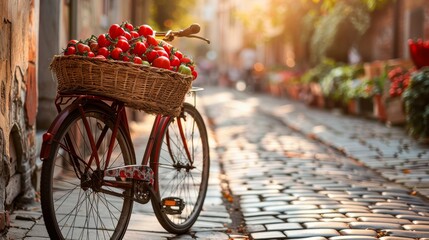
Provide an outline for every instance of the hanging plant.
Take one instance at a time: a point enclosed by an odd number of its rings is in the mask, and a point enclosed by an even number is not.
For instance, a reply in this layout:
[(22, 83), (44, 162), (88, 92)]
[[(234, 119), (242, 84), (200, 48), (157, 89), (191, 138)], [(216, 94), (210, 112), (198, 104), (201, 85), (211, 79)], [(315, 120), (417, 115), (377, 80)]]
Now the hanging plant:
[[(366, 32), (370, 25), (370, 16), (368, 8), (360, 1), (354, 0), (356, 1), (341, 1), (336, 3), (332, 10), (326, 15), (321, 17), (320, 21), (317, 26), (311, 41), (310, 49), (314, 63), (325, 57), (334, 57), (328, 55), (333, 53), (338, 54), (336, 58), (346, 57), (350, 48), (356, 40)], [(342, 59), (334, 59), (337, 60), (344, 60)]]

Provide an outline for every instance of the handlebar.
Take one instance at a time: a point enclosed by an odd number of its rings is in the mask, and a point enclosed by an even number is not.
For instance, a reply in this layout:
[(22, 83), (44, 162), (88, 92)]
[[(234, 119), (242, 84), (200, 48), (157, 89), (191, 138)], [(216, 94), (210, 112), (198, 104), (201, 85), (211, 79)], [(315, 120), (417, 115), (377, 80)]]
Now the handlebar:
[(173, 41), (175, 37), (181, 37), (196, 38), (205, 41), (209, 44), (210, 44), (210, 40), (207, 39), (196, 35), (193, 35), (199, 33), (201, 28), (200, 27), (198, 24), (192, 24), (187, 28), (182, 30), (176, 31), (172, 31), (170, 30), (166, 32), (157, 32), (156, 31), (155, 36), (163, 37), (163, 40), (166, 41)]

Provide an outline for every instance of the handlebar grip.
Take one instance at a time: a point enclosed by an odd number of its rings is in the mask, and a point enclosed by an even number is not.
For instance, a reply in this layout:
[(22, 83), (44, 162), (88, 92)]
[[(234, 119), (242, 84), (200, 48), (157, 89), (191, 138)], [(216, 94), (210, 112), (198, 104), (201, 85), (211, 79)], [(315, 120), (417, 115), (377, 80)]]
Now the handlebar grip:
[(183, 36), (181, 37), (186, 36), (199, 33), (200, 31), (200, 26), (197, 24), (192, 24), (191, 26), (185, 29), (178, 32), (177, 36)]

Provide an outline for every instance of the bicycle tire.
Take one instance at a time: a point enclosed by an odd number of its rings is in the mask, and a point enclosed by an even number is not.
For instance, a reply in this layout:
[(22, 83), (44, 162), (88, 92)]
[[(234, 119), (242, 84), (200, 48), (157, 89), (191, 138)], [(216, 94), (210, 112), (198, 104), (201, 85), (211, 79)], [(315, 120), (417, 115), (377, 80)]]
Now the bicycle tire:
[[(159, 131), (156, 140), (156, 152), (159, 157), (151, 157), (151, 167), (155, 174), (155, 179), (154, 188), (157, 198), (152, 198), (152, 205), (156, 216), (161, 225), (170, 233), (182, 234), (188, 231), (196, 221), (202, 209), (208, 185), (210, 159), (209, 156), (209, 147), (207, 131), (203, 119), (197, 109), (188, 103), (184, 103), (182, 115), (176, 118), (170, 118), (165, 129)], [(181, 213), (171, 214), (155, 199), (161, 200), (170, 197), (178, 198), (184, 201), (184, 208)], [(189, 152), (194, 164), (189, 164), (179, 130), (177, 122), (179, 118), (182, 123), (186, 140), (190, 150)], [(191, 166), (187, 170), (185, 166)]]
[[(79, 163), (82, 170), (84, 166), (83, 161), (87, 160), (91, 152), (87, 133), (82, 125), (83, 117), (76, 108), (66, 118), (56, 134), (54, 135), (49, 158), (43, 161), (41, 177), (41, 203), (43, 216), (47, 230), (51, 239), (121, 239), (126, 231), (132, 211), (133, 201), (130, 197), (116, 197), (90, 187), (83, 187), (82, 180), (78, 179), (77, 167), (71, 159), (76, 159), (80, 158)], [(105, 166), (105, 159), (112, 130), (114, 111), (104, 104), (84, 105), (85, 118), (91, 123), (91, 130), (96, 142), (102, 133), (101, 129), (107, 129), (107, 133), (97, 152), (100, 158), (102, 168), (124, 165), (135, 164), (135, 158), (134, 151), (130, 140), (125, 133), (124, 127), (120, 125), (115, 142), (115, 147), (109, 166)], [(110, 187), (102, 186), (101, 189), (107, 189), (122, 194), (131, 196), (132, 190), (115, 189)], [(76, 153), (73, 158), (67, 151), (70, 150), (69, 143), (73, 144)], [(97, 176), (93, 170), (91, 177)], [(92, 165), (91, 170), (96, 169)]]

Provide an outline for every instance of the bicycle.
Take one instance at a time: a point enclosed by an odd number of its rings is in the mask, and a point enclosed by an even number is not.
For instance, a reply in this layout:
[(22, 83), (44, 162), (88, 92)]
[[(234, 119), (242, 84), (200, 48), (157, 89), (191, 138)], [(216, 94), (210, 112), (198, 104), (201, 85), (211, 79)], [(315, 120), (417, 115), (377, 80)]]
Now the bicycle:
[[(196, 93), (201, 89), (193, 88), (187, 93), (194, 97), (194, 104), (185, 102), (178, 117), (158, 114), (155, 118), (141, 163), (136, 166), (136, 158), (124, 103), (115, 99), (98, 95), (58, 93), (55, 102), (58, 114), (48, 130), (43, 136), (41, 155), (43, 161), (41, 177), (41, 203), (44, 220), (51, 239), (88, 239), (94, 237), (98, 239), (121, 239), (125, 234), (132, 212), (134, 202), (145, 204), (151, 201), (154, 212), (161, 225), (170, 233), (182, 234), (188, 231), (196, 221), (202, 209), (208, 185), (210, 159), (207, 130), (201, 115), (195, 106)], [(199, 26), (194, 25), (184, 30), (155, 33), (170, 42), (175, 37), (190, 37), (203, 38), (193, 35), (199, 32)]]

